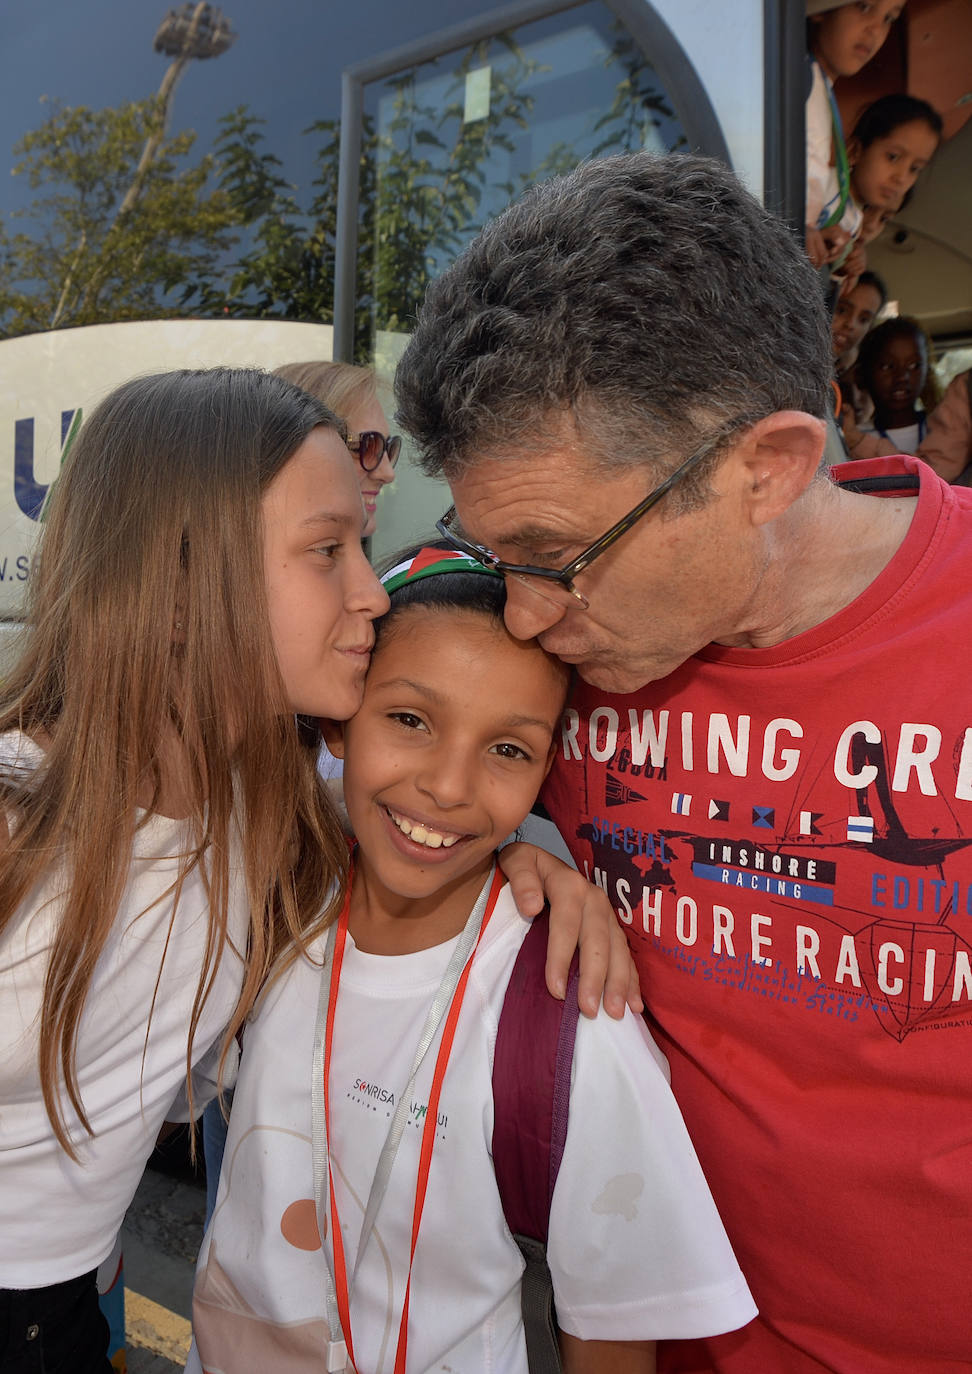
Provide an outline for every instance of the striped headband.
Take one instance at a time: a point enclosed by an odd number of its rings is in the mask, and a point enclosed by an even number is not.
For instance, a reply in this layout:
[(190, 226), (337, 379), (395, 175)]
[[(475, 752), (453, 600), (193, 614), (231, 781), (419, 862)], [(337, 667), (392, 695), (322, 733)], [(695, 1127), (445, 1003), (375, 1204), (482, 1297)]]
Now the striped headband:
[(473, 572), (503, 578), (501, 574), (479, 562), (465, 552), (439, 548), (423, 547), (413, 556), (389, 569), (380, 579), (389, 595), (404, 585), (427, 577), (454, 572)]

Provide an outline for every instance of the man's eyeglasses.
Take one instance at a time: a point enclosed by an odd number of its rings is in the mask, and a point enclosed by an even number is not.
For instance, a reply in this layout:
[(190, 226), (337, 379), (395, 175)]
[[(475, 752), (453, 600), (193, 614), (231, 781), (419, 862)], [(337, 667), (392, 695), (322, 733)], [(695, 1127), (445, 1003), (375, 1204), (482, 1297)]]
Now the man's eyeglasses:
[(749, 420), (738, 420), (709, 438), (640, 502), (576, 558), (562, 568), (554, 569), (524, 564), (506, 563), (488, 548), (470, 542), (455, 530), (456, 511), (453, 505), (436, 525), (437, 530), (453, 547), (466, 553), (485, 566), (516, 580), (559, 607), (589, 609), (589, 601), (574, 585), (574, 578), (625, 534), (701, 461), (712, 453), (736, 430), (753, 422)]
[(370, 472), (377, 469), (386, 453), (390, 464), (394, 469), (400, 453), (402, 440), (398, 435), (386, 436), (377, 431), (364, 431), (357, 434), (349, 432), (345, 442), (347, 447), (354, 455), (364, 471)]

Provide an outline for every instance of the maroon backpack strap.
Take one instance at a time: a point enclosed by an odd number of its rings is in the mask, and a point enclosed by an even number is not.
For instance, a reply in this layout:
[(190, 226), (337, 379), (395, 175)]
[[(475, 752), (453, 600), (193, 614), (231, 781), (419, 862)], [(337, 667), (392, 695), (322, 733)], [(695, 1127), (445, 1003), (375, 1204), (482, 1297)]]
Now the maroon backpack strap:
[(506, 1221), (527, 1262), (522, 1282), (522, 1305), (530, 1374), (543, 1374), (560, 1368), (552, 1290), (546, 1253), (551, 1202), (566, 1140), (572, 1060), (579, 1008), (577, 1001), (578, 961), (575, 952), (563, 1003), (548, 994), (544, 977), (549, 919), (546, 911), (532, 922), (516, 959), (499, 1020), (492, 1075), (494, 1107), (493, 1164)]

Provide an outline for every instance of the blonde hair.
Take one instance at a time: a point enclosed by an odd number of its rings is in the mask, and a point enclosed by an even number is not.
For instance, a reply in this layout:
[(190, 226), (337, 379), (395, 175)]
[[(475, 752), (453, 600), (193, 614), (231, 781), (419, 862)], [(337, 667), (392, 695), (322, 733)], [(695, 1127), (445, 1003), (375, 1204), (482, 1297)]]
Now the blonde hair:
[(196, 1028), (227, 944), (231, 826), (240, 832), (250, 920), (241, 994), (226, 1034), (222, 1055), (242, 1024), (276, 955), (291, 945), (300, 948), (330, 920), (347, 870), (347, 846), (316, 771), (317, 740), (299, 730), (285, 693), (273, 647), (262, 557), (261, 493), (314, 427), (344, 428), (323, 405), (268, 372), (229, 368), (148, 376), (121, 385), (88, 418), (56, 486), (31, 581), (27, 638), (21, 657), (0, 690), (0, 731), (19, 729), (43, 743), (46, 757), (33, 775), (0, 777), (0, 796), (13, 824), (0, 857), (0, 936), (23, 902), (52, 868), (63, 874), (62, 912), (49, 957), (40, 1027), (39, 1064), (45, 1106), (57, 1139), (71, 1156), (61, 1089), (90, 1134), (78, 1085), (76, 1055), (79, 1024), (97, 961), (113, 926), (129, 873), (140, 789), (152, 790), (154, 810), (166, 780), (161, 745), (170, 740), (185, 774), (190, 843), (172, 889), (173, 910), (186, 874), (198, 868), (210, 899), (207, 943), (188, 1028), (187, 1076)]
[(284, 379), (303, 389), (344, 419), (360, 407), (377, 401), (376, 377), (370, 368), (340, 362), (326, 361), (308, 361), (283, 365), (275, 370), (275, 375)]

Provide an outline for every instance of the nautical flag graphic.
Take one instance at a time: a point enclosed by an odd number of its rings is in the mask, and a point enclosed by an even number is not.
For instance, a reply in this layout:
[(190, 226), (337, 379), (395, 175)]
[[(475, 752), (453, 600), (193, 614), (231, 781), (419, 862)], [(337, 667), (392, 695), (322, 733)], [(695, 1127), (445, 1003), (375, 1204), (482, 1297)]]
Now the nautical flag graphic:
[(858, 816), (848, 816), (847, 821), (847, 839), (868, 843), (874, 840), (874, 820), (872, 816), (860, 815)]
[(764, 807), (754, 806), (752, 809), (752, 826), (761, 828), (773, 829), (775, 824), (775, 809), (771, 807)]
[(729, 821), (730, 803), (726, 801), (711, 799), (709, 803), (708, 812), (708, 818)]
[(671, 809), (673, 814), (682, 815), (690, 815), (692, 796), (688, 794), (674, 793), (672, 797)]
[(613, 775), (608, 774), (606, 779), (605, 802), (606, 806), (614, 806), (626, 804), (630, 802), (639, 802), (648, 800), (645, 796), (635, 791)]
[(822, 833), (816, 824), (822, 817), (822, 813), (816, 813), (808, 811), (804, 811), (800, 813), (800, 828), (799, 833), (802, 835), (819, 835)]

